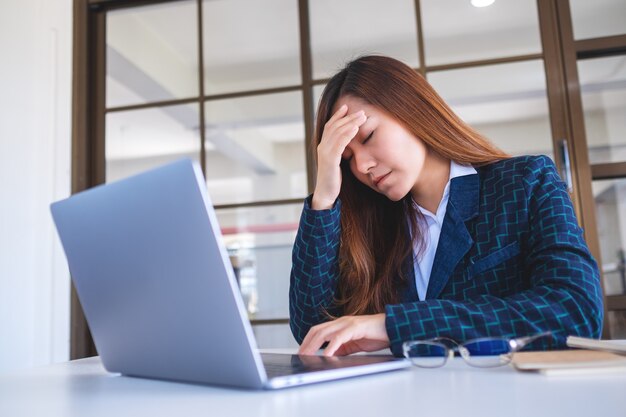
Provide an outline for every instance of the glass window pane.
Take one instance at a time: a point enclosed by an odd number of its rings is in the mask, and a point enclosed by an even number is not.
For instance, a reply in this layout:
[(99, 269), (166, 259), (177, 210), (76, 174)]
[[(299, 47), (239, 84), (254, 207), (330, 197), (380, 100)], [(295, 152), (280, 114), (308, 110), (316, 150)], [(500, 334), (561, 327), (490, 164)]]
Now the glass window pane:
[(415, 12), (413, 0), (317, 0), (309, 2), (311, 45), (313, 68), (313, 77), (317, 79), (330, 77), (348, 61), (361, 55), (374, 53), (386, 55), (396, 58), (415, 68), (419, 65), (418, 58)]
[(197, 104), (172, 106), (120, 112), (109, 112), (106, 117), (106, 181), (110, 182), (172, 161), (184, 157), (189, 157), (195, 160), (199, 160), (200, 154), (199, 116)]
[(605, 320), (608, 320), (611, 338), (614, 339), (626, 339), (626, 310), (622, 310), (618, 311), (608, 311)]
[(217, 215), (227, 249), (237, 277), (245, 306), (251, 319), (285, 319), (289, 317), (288, 306), (288, 295), (292, 249), (303, 204), (283, 205), (217, 210)]
[(570, 8), (575, 39), (583, 39), (626, 34), (626, 1), (622, 0), (570, 0)]
[(197, 6), (195, 1), (189, 0), (156, 5), (116, 10), (107, 13), (106, 56), (106, 107), (112, 107), (198, 96)]
[(316, 122), (317, 118), (317, 112), (319, 104), (323, 91), (326, 86), (326, 84), (322, 85), (315, 85), (313, 88), (314, 118), (314, 123)]
[(551, 133), (543, 62), (539, 60), (434, 72), (428, 73), (428, 80), (460, 117), (505, 151), (514, 155), (533, 154), (543, 154), (553, 157)]
[(206, 125), (206, 172), (207, 184), (215, 204), (235, 203), (295, 198), (304, 198), (307, 194), (306, 168), (304, 142), (304, 125), (302, 111), (302, 97), (300, 91), (276, 94), (212, 101), (205, 103)]
[(536, 1), (498, 1), (487, 7), (479, 8), (472, 6), (469, 0), (439, 0), (435, 1), (421, 1), (421, 8), (425, 48), (425, 60), (427, 66), (508, 56), (522, 55), (541, 52), (541, 44)]
[(298, 1), (289, 0), (275, 0), (253, 1), (232, 0), (224, 1), (203, 1), (203, 34), (205, 89), (207, 95), (229, 92), (293, 85), (299, 85), (301, 81)]
[(614, 57), (582, 60), (578, 61), (578, 67), (585, 121), (585, 127), (589, 153), (590, 163), (615, 162), (626, 161), (626, 55)]
[(596, 215), (602, 262), (601, 268), (604, 276), (605, 295), (626, 294), (625, 258), (626, 242), (626, 178), (618, 180), (611, 180), (593, 181), (592, 186), (596, 210)]

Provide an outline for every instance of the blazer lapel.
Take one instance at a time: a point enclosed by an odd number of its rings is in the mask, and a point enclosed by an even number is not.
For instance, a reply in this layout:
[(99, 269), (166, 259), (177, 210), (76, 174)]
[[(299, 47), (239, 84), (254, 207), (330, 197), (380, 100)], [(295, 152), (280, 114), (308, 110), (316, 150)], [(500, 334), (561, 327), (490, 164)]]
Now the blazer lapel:
[(474, 243), (472, 237), (466, 227), (465, 222), (478, 215), (479, 181), (478, 173), (454, 178), (450, 182), (449, 199), (435, 256), (427, 290), (426, 299), (432, 299), (437, 298), (447, 283), (452, 273), (459, 262), (469, 250)]

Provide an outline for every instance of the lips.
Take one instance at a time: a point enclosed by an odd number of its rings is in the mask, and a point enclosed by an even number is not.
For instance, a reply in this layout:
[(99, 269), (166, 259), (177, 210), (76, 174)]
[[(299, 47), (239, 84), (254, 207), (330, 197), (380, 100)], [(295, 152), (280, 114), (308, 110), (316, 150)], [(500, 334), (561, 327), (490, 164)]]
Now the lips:
[(375, 186), (378, 186), (380, 182), (384, 180), (390, 173), (387, 173), (387, 174), (377, 177), (376, 176), (373, 180)]

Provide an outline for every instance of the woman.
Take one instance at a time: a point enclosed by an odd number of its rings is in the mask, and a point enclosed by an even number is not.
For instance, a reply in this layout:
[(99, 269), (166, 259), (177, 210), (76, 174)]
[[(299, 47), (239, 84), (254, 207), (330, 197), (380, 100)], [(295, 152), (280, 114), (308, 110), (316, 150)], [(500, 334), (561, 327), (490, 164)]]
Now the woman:
[[(553, 332), (552, 346), (563, 346), (567, 335), (598, 337), (602, 328), (603, 310), (597, 265), (587, 247), (565, 187), (558, 176), (552, 161), (544, 156), (510, 157), (460, 120), (420, 75), (400, 61), (380, 56), (366, 56), (353, 61), (330, 80), (320, 100), (314, 143), (317, 157), (317, 178), (314, 194), (306, 199), (294, 247), (290, 289), (290, 326), (303, 354), (313, 354), (325, 344), (324, 355), (341, 355), (390, 347), (394, 355), (402, 355), (402, 342), (445, 336), (461, 342), (480, 336), (519, 337), (545, 331)], [(546, 342), (537, 341), (534, 348), (547, 348)]]

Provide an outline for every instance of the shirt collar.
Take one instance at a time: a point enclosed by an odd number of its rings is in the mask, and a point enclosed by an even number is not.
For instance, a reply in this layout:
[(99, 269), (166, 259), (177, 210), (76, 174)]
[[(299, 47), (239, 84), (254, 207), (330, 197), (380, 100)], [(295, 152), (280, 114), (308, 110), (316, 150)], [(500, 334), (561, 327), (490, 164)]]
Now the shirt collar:
[(449, 179), (445, 187), (440, 204), (436, 213), (432, 213), (422, 207), (413, 200), (413, 204), (425, 215), (432, 218), (434, 214), (439, 221), (443, 221), (443, 218), (449, 197), (450, 185), (451, 180), (458, 177), (476, 174), (478, 173), (472, 165), (461, 165), (452, 160), (450, 161), (450, 172)]
[(463, 165), (459, 164), (454, 161), (451, 161), (449, 183), (452, 179), (457, 177), (475, 174), (477, 173), (476, 169), (470, 165)]

